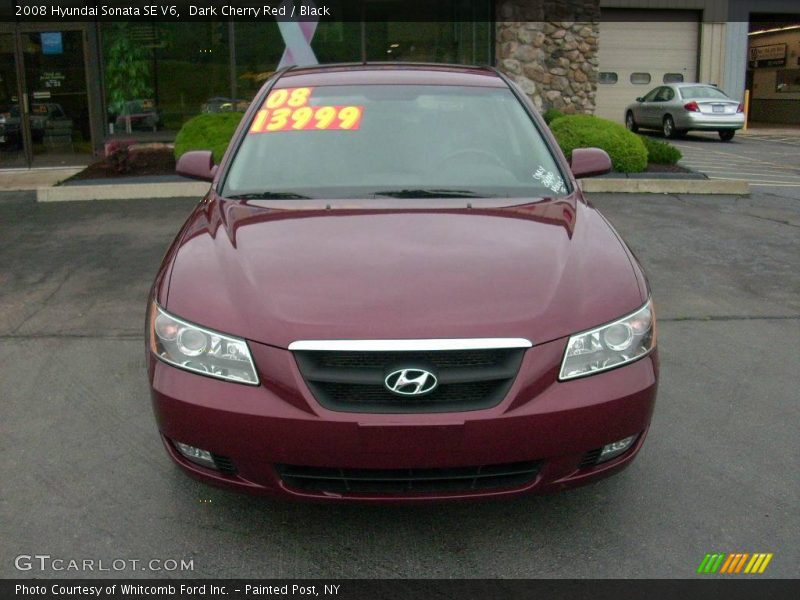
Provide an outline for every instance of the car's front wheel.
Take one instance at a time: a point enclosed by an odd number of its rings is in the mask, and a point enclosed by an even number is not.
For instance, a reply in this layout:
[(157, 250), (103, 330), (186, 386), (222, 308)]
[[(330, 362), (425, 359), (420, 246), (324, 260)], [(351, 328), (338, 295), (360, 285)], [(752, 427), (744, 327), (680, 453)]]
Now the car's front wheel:
[(729, 141), (733, 139), (735, 134), (735, 130), (731, 129), (727, 130), (722, 130), (718, 131), (719, 137), (720, 137), (722, 141)]
[(639, 128), (635, 121), (632, 111), (628, 111), (626, 115), (625, 122), (627, 129), (632, 132), (637, 132)]

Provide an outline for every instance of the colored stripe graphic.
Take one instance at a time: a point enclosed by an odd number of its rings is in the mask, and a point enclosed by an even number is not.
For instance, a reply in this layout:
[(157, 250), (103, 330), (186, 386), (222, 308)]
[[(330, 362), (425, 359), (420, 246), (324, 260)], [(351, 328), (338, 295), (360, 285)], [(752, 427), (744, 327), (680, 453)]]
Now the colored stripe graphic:
[(699, 573), (716, 573), (726, 556), (724, 553), (715, 553), (713, 554), (706, 554), (697, 571)]
[(736, 561), (739, 555), (737, 554), (729, 554), (727, 559), (722, 566), (720, 573), (724, 573), (729, 572), (729, 570)]
[(719, 573), (726, 573), (730, 574), (737, 573), (741, 570), (746, 560), (749, 556), (749, 554), (735, 553), (737, 554), (730, 554), (728, 559), (725, 563)]
[(704, 557), (697, 569), (697, 573), (710, 574), (737, 574), (741, 573), (748, 574), (759, 574), (764, 572), (767, 566), (773, 557), (773, 553), (708, 553)]
[(749, 555), (750, 554), (746, 553), (742, 555), (742, 557), (736, 567), (735, 573), (739, 573), (742, 569)]

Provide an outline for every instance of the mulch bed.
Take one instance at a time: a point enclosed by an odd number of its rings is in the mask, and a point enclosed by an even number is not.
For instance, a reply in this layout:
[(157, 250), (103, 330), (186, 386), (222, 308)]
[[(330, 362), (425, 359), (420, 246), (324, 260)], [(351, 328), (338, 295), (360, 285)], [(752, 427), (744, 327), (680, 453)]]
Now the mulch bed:
[(650, 163), (646, 168), (646, 172), (661, 173), (688, 173), (692, 171), (680, 165), (659, 164)]
[(127, 160), (117, 161), (106, 158), (91, 164), (82, 171), (71, 177), (69, 181), (92, 179), (110, 179), (126, 177), (168, 175), (175, 175), (175, 160), (172, 149), (145, 149), (129, 151)]

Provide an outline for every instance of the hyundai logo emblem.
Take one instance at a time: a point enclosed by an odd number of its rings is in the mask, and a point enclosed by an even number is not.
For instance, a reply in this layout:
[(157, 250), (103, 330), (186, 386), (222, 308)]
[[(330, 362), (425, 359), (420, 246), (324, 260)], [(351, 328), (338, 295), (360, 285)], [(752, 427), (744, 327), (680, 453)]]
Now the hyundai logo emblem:
[(419, 369), (401, 369), (388, 374), (384, 381), (385, 387), (390, 391), (398, 395), (411, 396), (417, 396), (426, 394), (431, 392), (438, 386), (438, 381), (435, 375), (427, 370)]

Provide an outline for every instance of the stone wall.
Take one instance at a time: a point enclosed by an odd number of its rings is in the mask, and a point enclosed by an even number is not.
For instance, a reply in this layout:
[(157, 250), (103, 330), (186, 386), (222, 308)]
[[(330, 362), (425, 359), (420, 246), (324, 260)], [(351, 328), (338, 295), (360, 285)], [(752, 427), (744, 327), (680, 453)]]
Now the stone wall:
[(597, 3), (581, 0), (580, 10), (570, 7), (562, 16), (576, 20), (548, 21), (543, 20), (559, 16), (559, 11), (552, 2), (545, 0), (499, 0), (497, 4), (497, 66), (520, 86), (540, 110), (555, 108), (566, 113), (594, 113), (596, 102), (598, 66), (598, 27), (599, 9)]

